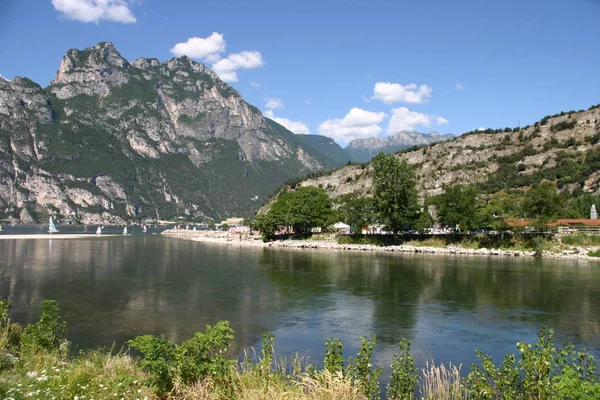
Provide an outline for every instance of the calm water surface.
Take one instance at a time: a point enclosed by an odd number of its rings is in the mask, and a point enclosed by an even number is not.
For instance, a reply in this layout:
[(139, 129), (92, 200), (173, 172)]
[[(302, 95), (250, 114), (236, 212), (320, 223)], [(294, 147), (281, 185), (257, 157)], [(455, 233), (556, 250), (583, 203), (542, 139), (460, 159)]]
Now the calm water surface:
[(136, 335), (165, 333), (172, 340), (181, 341), (219, 320), (229, 320), (236, 332), (234, 353), (238, 354), (249, 346), (258, 346), (263, 331), (274, 332), (277, 355), (292, 355), (297, 352), (319, 365), (323, 356), (323, 342), (329, 336), (343, 339), (345, 356), (355, 355), (360, 335), (377, 336), (376, 363), (388, 366), (402, 336), (411, 339), (419, 365), (432, 358), (438, 361), (468, 364), (475, 361), (474, 349), (478, 348), (498, 358), (506, 352), (516, 352), (516, 341), (532, 341), (543, 323), (555, 329), (560, 342), (569, 341), (600, 353), (600, 263), (503, 258), (479, 258), (289, 250), (240, 247), (221, 244), (204, 244), (155, 236), (135, 236), (68, 240), (0, 240), (0, 298), (9, 300), (14, 306), (12, 318), (24, 324), (36, 320), (38, 304), (45, 299), (58, 299), (69, 329), (68, 337), (79, 348), (119, 345)]

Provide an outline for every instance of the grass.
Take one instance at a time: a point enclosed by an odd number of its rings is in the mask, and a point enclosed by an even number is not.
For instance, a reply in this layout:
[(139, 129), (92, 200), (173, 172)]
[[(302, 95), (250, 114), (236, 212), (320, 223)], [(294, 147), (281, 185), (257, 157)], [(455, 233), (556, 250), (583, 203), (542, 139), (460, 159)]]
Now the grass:
[(458, 367), (450, 363), (447, 368), (443, 363), (438, 366), (432, 361), (426, 363), (426, 367), (422, 369), (421, 381), (419, 384), (423, 400), (452, 400), (467, 399), (466, 394), (461, 384), (460, 365)]
[(597, 250), (588, 252), (588, 256), (591, 257), (600, 257), (600, 249)]
[(153, 398), (153, 391), (144, 385), (145, 375), (132, 357), (124, 353), (112, 354), (99, 350), (94, 350), (69, 359), (60, 356), (58, 352), (48, 352), (21, 354), (20, 361), (16, 367), (10, 370), (10, 374), (1, 375), (0, 388), (0, 397), (49, 399), (56, 398), (82, 399), (87, 398)]
[(575, 235), (569, 235), (563, 236), (561, 240), (563, 244), (570, 245), (589, 246), (600, 245), (600, 236), (596, 235), (577, 234)]

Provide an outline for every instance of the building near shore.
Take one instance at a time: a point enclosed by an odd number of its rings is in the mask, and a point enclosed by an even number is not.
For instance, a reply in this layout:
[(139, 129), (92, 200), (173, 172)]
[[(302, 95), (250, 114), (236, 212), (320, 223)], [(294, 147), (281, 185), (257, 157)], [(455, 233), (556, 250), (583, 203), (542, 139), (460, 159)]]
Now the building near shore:
[(244, 218), (243, 218), (231, 217), (233, 218), (228, 218), (225, 220), (221, 221), (220, 225), (227, 225), (230, 227), (234, 227), (243, 226), (244, 222)]

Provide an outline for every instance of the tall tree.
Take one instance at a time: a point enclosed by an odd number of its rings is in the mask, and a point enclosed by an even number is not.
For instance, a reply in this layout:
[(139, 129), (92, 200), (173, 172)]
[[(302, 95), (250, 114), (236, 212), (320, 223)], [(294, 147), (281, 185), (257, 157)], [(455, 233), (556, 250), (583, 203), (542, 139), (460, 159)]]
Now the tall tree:
[(331, 200), (325, 191), (321, 188), (310, 186), (299, 188), (281, 195), (273, 205), (269, 213), (271, 220), (281, 225), (288, 226), (292, 226), (295, 233), (308, 233), (312, 228), (319, 227), (324, 228), (332, 222), (333, 213)]
[(351, 227), (354, 232), (361, 232), (362, 228), (377, 222), (378, 215), (375, 209), (374, 203), (372, 198), (364, 197), (354, 193), (350, 193), (341, 197), (338, 201), (340, 204), (338, 211), (341, 219)]
[(526, 194), (523, 213), (528, 219), (536, 219), (539, 225), (542, 226), (549, 221), (554, 220), (563, 215), (565, 210), (565, 201), (559, 194), (554, 183), (548, 181), (544, 181), (530, 189)]
[(462, 231), (469, 231), (478, 226), (479, 222), (479, 205), (477, 197), (478, 193), (476, 188), (472, 185), (466, 186), (458, 184), (450, 186), (444, 186), (444, 193), (437, 198), (437, 213), (439, 221), (443, 224), (449, 225), (453, 227), (458, 225)]
[(393, 155), (387, 155), (382, 152), (372, 159), (372, 164), (374, 173), (373, 178), (374, 200), (376, 209), (379, 211), (381, 218), (387, 229), (392, 231), (395, 234), (402, 229), (403, 225), (412, 223), (418, 214), (418, 205), (417, 201), (418, 195), (416, 187), (416, 177), (414, 168), (405, 161)]

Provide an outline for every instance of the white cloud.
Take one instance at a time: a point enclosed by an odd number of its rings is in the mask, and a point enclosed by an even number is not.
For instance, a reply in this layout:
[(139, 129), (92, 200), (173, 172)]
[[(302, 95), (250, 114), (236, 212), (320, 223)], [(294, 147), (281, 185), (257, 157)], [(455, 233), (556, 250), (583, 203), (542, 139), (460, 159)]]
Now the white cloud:
[(238, 77), (236, 71), (240, 69), (249, 69), (261, 67), (264, 65), (261, 53), (257, 51), (242, 51), (244, 52), (230, 54), (225, 58), (220, 60), (213, 65), (212, 68), (219, 76), (223, 81), (237, 81)]
[(310, 134), (310, 130), (307, 125), (299, 121), (294, 121), (284, 118), (276, 117), (273, 112), (273, 111), (269, 109), (264, 114), (264, 116), (275, 121), (289, 130), (294, 133), (299, 133)]
[(271, 109), (283, 108), (283, 102), (281, 99), (275, 98), (271, 98), (267, 96), (264, 97), (265, 106), (267, 109)]
[(209, 37), (203, 38), (195, 37), (189, 38), (186, 42), (178, 43), (169, 51), (177, 57), (185, 55), (191, 58), (198, 59), (204, 59), (209, 62), (218, 62), (222, 57), (218, 54), (225, 52), (226, 44), (222, 34), (214, 32)]
[(321, 123), (318, 128), (320, 133), (324, 135), (343, 142), (348, 142), (354, 139), (372, 137), (377, 135), (381, 132), (381, 128), (378, 124), (382, 122), (388, 115), (382, 112), (372, 112), (357, 108), (352, 108), (348, 114), (343, 119), (333, 119), (327, 120)]
[(130, 8), (132, 1), (124, 0), (51, 0), (56, 11), (63, 16), (68, 19), (74, 20), (86, 23), (92, 22), (97, 23), (102, 20), (125, 23), (134, 23), (137, 21)]
[(480, 127), (476, 130), (479, 131), (485, 131), (486, 129), (482, 127)]
[(250, 86), (252, 86), (254, 88), (258, 88), (262, 86), (262, 84), (258, 82), (252, 81), (250, 81)]
[(436, 125), (440, 126), (438, 125), (448, 124), (449, 122), (450, 121), (443, 117), (436, 117)]
[(432, 88), (427, 85), (422, 85), (418, 86), (415, 84), (402, 85), (397, 83), (383, 82), (377, 82), (374, 87), (374, 94), (372, 99), (380, 100), (387, 104), (399, 102), (418, 104), (426, 103), (431, 97)]
[(456, 82), (455, 85), (455, 90), (458, 91), (464, 91), (465, 89), (463, 84), (459, 82)]
[(388, 133), (393, 134), (402, 131), (414, 131), (419, 126), (426, 127), (430, 127), (433, 125), (440, 125), (449, 123), (449, 121), (442, 117), (411, 111), (405, 107), (392, 109), (392, 113), (387, 130)]

